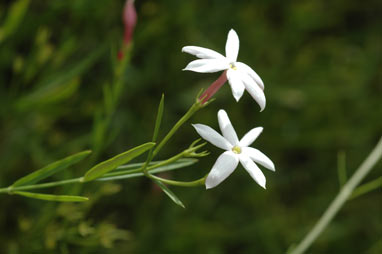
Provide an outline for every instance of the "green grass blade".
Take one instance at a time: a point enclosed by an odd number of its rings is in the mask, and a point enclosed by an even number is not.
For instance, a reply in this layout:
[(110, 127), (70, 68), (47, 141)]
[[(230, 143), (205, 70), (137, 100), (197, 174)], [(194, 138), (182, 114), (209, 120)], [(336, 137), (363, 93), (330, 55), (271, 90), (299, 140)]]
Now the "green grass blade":
[(80, 85), (79, 77), (95, 63), (103, 53), (105, 49), (104, 47), (99, 47), (101, 48), (92, 53), (87, 57), (78, 63), (72, 65), (58, 72), (51, 75), (44, 79), (36, 85), (36, 89), (30, 93), (23, 96), (16, 102), (15, 107), (19, 110), (23, 111), (27, 111), (36, 107), (45, 107), (48, 105), (59, 102), (68, 98), (74, 93), (75, 93)]
[(143, 144), (127, 151), (116, 156), (108, 160), (102, 162), (96, 165), (87, 172), (86, 173), (83, 179), (84, 182), (91, 181), (102, 176), (107, 173), (113, 170), (119, 166), (124, 164), (135, 158), (151, 148), (156, 144), (152, 142), (148, 142), (148, 143)]
[(156, 180), (153, 180), (162, 190), (174, 203), (182, 207), (183, 208), (185, 208), (184, 204), (182, 202), (167, 186), (161, 182)]
[(77, 163), (82, 160), (92, 152), (89, 150), (85, 150), (87, 151), (80, 152), (57, 161), (50, 164), (36, 171), (21, 178), (15, 182), (11, 187), (15, 187), (25, 185), (29, 185), (34, 184), (62, 170), (67, 168), (72, 165)]
[(152, 141), (155, 142), (156, 142), (158, 135), (162, 119), (164, 108), (164, 95), (163, 93), (160, 101), (160, 105), (159, 103), (157, 114), (156, 121), (154, 129), (153, 137)]
[(337, 164), (338, 176), (339, 180), (340, 188), (347, 182), (347, 178), (346, 163), (346, 155), (344, 151), (339, 151), (337, 155)]
[(352, 194), (349, 198), (349, 200), (356, 198), (372, 191), (379, 188), (381, 191), (382, 189), (382, 177), (378, 177), (378, 178), (360, 186), (355, 189)]
[(34, 193), (21, 191), (12, 192), (12, 193), (26, 197), (36, 199), (48, 201), (65, 202), (81, 202), (88, 201), (88, 199), (89, 198), (80, 196), (60, 195), (54, 195), (48, 194)]
[(9, 36), (16, 32), (28, 8), (30, 1), (31, 0), (20, 0), (13, 2), (12, 6), (7, 10), (8, 14), (6, 19), (0, 28), (0, 43), (4, 40)]

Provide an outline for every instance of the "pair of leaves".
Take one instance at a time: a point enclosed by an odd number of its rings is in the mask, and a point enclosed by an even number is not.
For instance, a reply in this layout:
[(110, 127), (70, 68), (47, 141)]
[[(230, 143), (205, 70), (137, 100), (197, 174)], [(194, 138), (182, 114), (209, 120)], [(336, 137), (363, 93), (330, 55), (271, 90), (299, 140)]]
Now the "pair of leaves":
[[(164, 109), (164, 95), (162, 95), (160, 103), (158, 109), (156, 120), (155, 127), (154, 126), (153, 142), (156, 142), (158, 135), (160, 127)], [(157, 180), (153, 179), (152, 179), (162, 190), (174, 203), (182, 207), (182, 208), (186, 208), (185, 207), (181, 200), (163, 183)], [(147, 164), (150, 163), (153, 155), (152, 149), (149, 153), (147, 160)], [(156, 148), (159, 150), (162, 144), (162, 143)]]
[[(21, 178), (11, 185), (9, 189), (16, 188), (22, 186), (35, 184), (46, 178), (63, 170), (74, 164), (75, 164), (87, 157), (91, 153), (90, 149), (86, 151), (80, 152), (57, 161), (50, 164), (36, 171)], [(57, 195), (44, 194), (38, 193), (34, 193), (22, 191), (13, 191), (12, 193), (26, 197), (32, 198), (49, 201), (70, 202), (80, 202), (87, 201), (89, 198), (79, 196)]]

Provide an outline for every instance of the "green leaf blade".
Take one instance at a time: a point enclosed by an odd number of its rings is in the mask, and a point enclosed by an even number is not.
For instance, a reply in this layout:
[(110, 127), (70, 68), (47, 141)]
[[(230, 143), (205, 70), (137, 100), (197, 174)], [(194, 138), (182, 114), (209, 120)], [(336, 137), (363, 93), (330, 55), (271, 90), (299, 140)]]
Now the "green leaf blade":
[(174, 203), (182, 207), (183, 208), (185, 208), (184, 204), (182, 202), (167, 186), (161, 182), (157, 180), (153, 180), (162, 190)]
[(64, 158), (64, 159), (59, 160), (52, 163), (36, 171), (21, 178), (15, 182), (12, 186), (13, 187), (18, 187), (18, 186), (34, 184), (44, 179), (65, 169), (72, 165), (77, 163), (82, 160), (92, 152), (90, 150), (86, 150)]
[(86, 172), (86, 173), (83, 179), (84, 182), (91, 181), (102, 176), (107, 173), (113, 170), (119, 166), (124, 164), (145, 152), (151, 148), (156, 144), (152, 142), (147, 142), (149, 143), (146, 143), (131, 149), (123, 153), (119, 154), (108, 160), (102, 162), (96, 165)]
[(158, 110), (155, 124), (153, 136), (152, 142), (156, 142), (158, 135), (162, 119), (163, 115), (164, 107), (164, 94), (162, 94), (162, 95), (159, 106), (158, 105)]
[(61, 195), (55, 195), (47, 194), (35, 193), (20, 191), (16, 191), (11, 193), (19, 195), (26, 197), (36, 199), (47, 201), (64, 202), (84, 202), (90, 200), (86, 197), (79, 196)]

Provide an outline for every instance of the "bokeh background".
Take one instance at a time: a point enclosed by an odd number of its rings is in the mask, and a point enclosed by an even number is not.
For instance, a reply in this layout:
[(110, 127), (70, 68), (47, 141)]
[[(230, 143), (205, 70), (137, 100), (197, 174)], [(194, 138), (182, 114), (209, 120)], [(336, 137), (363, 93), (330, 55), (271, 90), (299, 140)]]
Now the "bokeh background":
[[(239, 59), (257, 71), (264, 81), (267, 106), (263, 113), (247, 92), (237, 104), (226, 84), (216, 95), (216, 101), (195, 115), (190, 123), (203, 123), (217, 129), (216, 111), (221, 108), (226, 109), (240, 137), (252, 127), (263, 126), (265, 131), (254, 144), (274, 161), (277, 172), (263, 170), (267, 178), (267, 191), (258, 186), (241, 167), (219, 187), (207, 191), (203, 188), (171, 188), (185, 202), (186, 210), (178, 207), (147, 179), (140, 178), (103, 184), (95, 183), (83, 187), (75, 185), (46, 190), (58, 194), (68, 193), (87, 195), (91, 201), (83, 204), (67, 204), (51, 203), (2, 194), (0, 198), (0, 253), (284, 253), (291, 245), (301, 241), (340, 189), (337, 171), (338, 154), (345, 154), (347, 174), (351, 175), (375, 145), (382, 133), (381, 36), (381, 0), (354, 1), (341, 0), (329, 1), (253, 1), (203, 0), (191, 1), (161, 0), (136, 1), (138, 19), (129, 64), (124, 73), (123, 87), (106, 103), (107, 92), (113, 86), (117, 51), (122, 46), (123, 32), (121, 17), (124, 2), (104, 0), (50, 1), (15, 0), (0, 2), (0, 187), (6, 187), (22, 176), (51, 162), (85, 149), (96, 151), (90, 159), (52, 178), (54, 180), (80, 176), (95, 163), (150, 140), (160, 96), (165, 93), (165, 112), (160, 138), (191, 105), (198, 91), (209, 86), (220, 74), (202, 74), (180, 71), (193, 57), (180, 52), (184, 45), (197, 45), (223, 52), (228, 31), (233, 27), (241, 37)], [(382, 192), (380, 188), (347, 203), (324, 233), (311, 248), (309, 253), (382, 253)], [(192, 167), (169, 173), (164, 176), (184, 181), (196, 179), (207, 173), (221, 151), (208, 144), (211, 154)], [(184, 149), (198, 137), (189, 123), (184, 125), (159, 156), (162, 160)], [(380, 161), (364, 183), (382, 175)]]

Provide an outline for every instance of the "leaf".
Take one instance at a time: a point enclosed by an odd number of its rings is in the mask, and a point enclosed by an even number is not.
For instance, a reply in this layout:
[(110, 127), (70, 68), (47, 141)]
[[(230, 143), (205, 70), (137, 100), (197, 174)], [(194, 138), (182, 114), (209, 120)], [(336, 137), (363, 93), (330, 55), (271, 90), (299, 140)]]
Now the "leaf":
[(347, 181), (346, 163), (346, 155), (344, 151), (339, 151), (337, 155), (337, 168), (339, 181), (340, 187), (343, 187), (344, 185)]
[(116, 156), (108, 160), (102, 162), (94, 166), (94, 167), (87, 171), (83, 179), (84, 182), (91, 181), (102, 176), (112, 170), (123, 164), (124, 164), (138, 156), (154, 146), (156, 144), (152, 142), (148, 142), (148, 143), (143, 144), (127, 151)]
[(68, 98), (76, 91), (80, 84), (79, 76), (93, 65), (97, 61), (104, 51), (105, 47), (101, 47), (79, 62), (68, 67), (60, 71), (49, 76), (43, 80), (38, 84), (36, 89), (30, 93), (22, 97), (17, 101), (15, 105), (17, 109), (23, 111), (32, 109), (36, 107), (42, 107), (44, 108), (53, 103), (56, 103), (63, 100)]
[(85, 150), (87, 151), (80, 152), (57, 161), (50, 164), (36, 171), (21, 178), (15, 182), (11, 187), (15, 187), (23, 185), (28, 185), (36, 183), (72, 165), (77, 163), (82, 160), (92, 152), (89, 150)]
[(80, 196), (60, 195), (55, 195), (47, 194), (35, 193), (20, 191), (14, 191), (16, 192), (12, 192), (12, 193), (26, 197), (31, 198), (43, 200), (48, 201), (67, 202), (81, 202), (88, 201), (88, 199), (89, 198)]
[[(126, 169), (128, 168), (130, 170), (112, 172), (112, 173), (105, 174), (103, 178), (96, 179), (100, 181), (105, 181), (116, 180), (132, 178), (139, 177), (145, 175), (141, 172), (137, 172), (136, 170), (140, 168), (141, 168), (144, 163), (136, 163), (132, 164), (126, 165), (119, 167)], [(148, 171), (152, 174), (169, 171), (189, 166), (196, 163), (199, 160), (195, 159), (188, 158), (184, 159), (180, 159), (177, 161), (167, 165), (161, 166), (157, 168)], [(153, 162), (149, 165), (154, 165), (159, 163), (161, 162)]]
[(157, 180), (153, 179), (154, 182), (161, 188), (164, 193), (166, 193), (169, 198), (175, 203), (183, 208), (185, 208), (184, 204), (182, 202), (167, 186), (161, 182)]
[(162, 94), (161, 100), (159, 105), (158, 108), (157, 116), (155, 125), (154, 130), (153, 139), (151, 140), (155, 143), (159, 132), (160, 127), (163, 114), (164, 106), (164, 94)]
[(12, 6), (7, 10), (8, 14), (6, 19), (4, 23), (1, 25), (0, 30), (0, 43), (13, 33), (17, 32), (17, 29), (21, 22), (28, 8), (30, 0), (21, 0), (13, 2)]
[(360, 186), (355, 189), (349, 199), (350, 200), (368, 193), (376, 189), (382, 189), (382, 177), (378, 177), (378, 178)]

